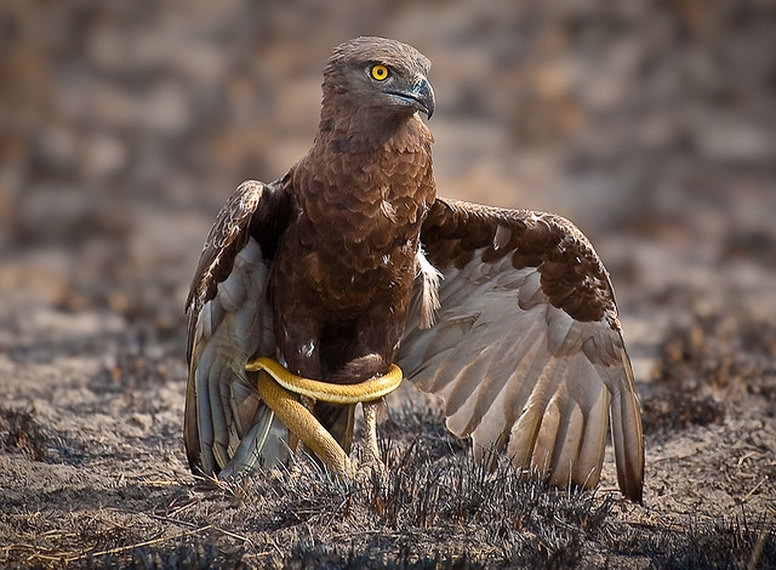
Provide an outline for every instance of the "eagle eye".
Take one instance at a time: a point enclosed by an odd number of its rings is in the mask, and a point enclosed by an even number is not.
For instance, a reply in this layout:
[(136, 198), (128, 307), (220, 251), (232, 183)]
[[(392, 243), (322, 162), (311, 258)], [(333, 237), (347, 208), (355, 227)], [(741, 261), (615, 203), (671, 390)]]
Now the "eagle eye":
[(388, 78), (390, 73), (388, 68), (384, 65), (380, 64), (374, 64), (370, 69), (370, 76), (374, 79), (378, 81), (383, 81)]

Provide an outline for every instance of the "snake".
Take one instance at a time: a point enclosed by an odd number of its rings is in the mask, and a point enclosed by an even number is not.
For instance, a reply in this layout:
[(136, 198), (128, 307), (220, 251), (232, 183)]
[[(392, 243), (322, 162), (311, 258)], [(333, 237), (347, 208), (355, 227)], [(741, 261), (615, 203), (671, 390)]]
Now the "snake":
[(398, 388), (403, 378), (403, 373), (396, 364), (392, 364), (387, 374), (354, 384), (337, 384), (301, 377), (292, 373), (275, 360), (267, 357), (260, 357), (247, 363), (245, 370), (251, 372), (258, 372), (257, 388), (264, 403), (273, 411), (292, 433), (296, 436), (327, 465), (338, 474), (352, 477), (356, 470), (348, 455), (334, 438), (305, 406), (297, 400), (297, 395), (305, 396), (314, 400), (340, 404), (352, 404), (373, 402), (389, 394)]

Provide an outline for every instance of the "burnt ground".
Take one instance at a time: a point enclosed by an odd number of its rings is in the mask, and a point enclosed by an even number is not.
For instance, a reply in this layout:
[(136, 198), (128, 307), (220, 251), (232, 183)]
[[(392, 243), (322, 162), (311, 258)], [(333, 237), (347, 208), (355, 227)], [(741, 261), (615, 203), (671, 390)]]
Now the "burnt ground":
[[(239, 3), (9, 2), (0, 7), (0, 546), (0, 563), (9, 567), (499, 567), (776, 568), (776, 177), (776, 6), (764, 1), (581, 3), (523, 2), (519, 8), (488, 0), (408, 4), (268, 3), (259, 7)], [(556, 210), (587, 231), (612, 274), (644, 411), (647, 463), (644, 506), (629, 504), (618, 493), (610, 457), (596, 493), (546, 489), (541, 483), (521, 480), (506, 465), (484, 474), (469, 459), (467, 443), (448, 436), (432, 402), (406, 388), (390, 402), (381, 430), (388, 472), (348, 482), (334, 481), (303, 456), (286, 470), (230, 485), (195, 478), (187, 469), (181, 436), (185, 381), (183, 301), (203, 238), (220, 204), (243, 177), (273, 179), (304, 152), (315, 130), (321, 66), (331, 45), (362, 32), (393, 36), (415, 44), (434, 60), (433, 80), (437, 94), (435, 164), (440, 194), (506, 206)]]

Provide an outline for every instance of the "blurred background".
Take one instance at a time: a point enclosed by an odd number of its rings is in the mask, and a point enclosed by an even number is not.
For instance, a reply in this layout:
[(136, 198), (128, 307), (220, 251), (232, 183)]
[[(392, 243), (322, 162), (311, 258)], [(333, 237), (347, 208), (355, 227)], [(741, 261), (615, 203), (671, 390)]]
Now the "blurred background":
[(0, 349), (18, 360), (51, 358), (52, 350), (76, 351), (110, 334), (148, 352), (168, 345), (176, 375), (182, 374), (183, 301), (204, 237), (223, 201), (244, 178), (269, 181), (280, 176), (307, 150), (317, 129), (321, 70), (333, 45), (364, 33), (391, 37), (413, 44), (433, 61), (431, 79), (439, 99), (431, 126), (435, 136), (435, 168), (440, 194), (503, 206), (551, 210), (571, 218), (592, 238), (613, 276), (635, 359), (645, 357), (673, 311), (700, 304), (760, 303), (773, 297), (776, 267), (776, 4), (771, 0), (497, 1), (477, 0), (323, 2), (315, 0), (241, 1), (4, 0), (0, 6)]

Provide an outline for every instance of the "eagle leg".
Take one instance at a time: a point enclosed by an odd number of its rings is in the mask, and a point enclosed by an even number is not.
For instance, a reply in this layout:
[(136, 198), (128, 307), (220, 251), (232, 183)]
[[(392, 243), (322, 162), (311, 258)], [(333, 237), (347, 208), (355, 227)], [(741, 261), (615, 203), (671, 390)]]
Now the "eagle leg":
[(377, 411), (383, 399), (367, 402), (362, 403), (365, 427), (365, 447), (366, 455), (363, 460), (367, 466), (377, 467), (383, 469), (386, 467), (381, 459), (378, 445), (377, 432)]

